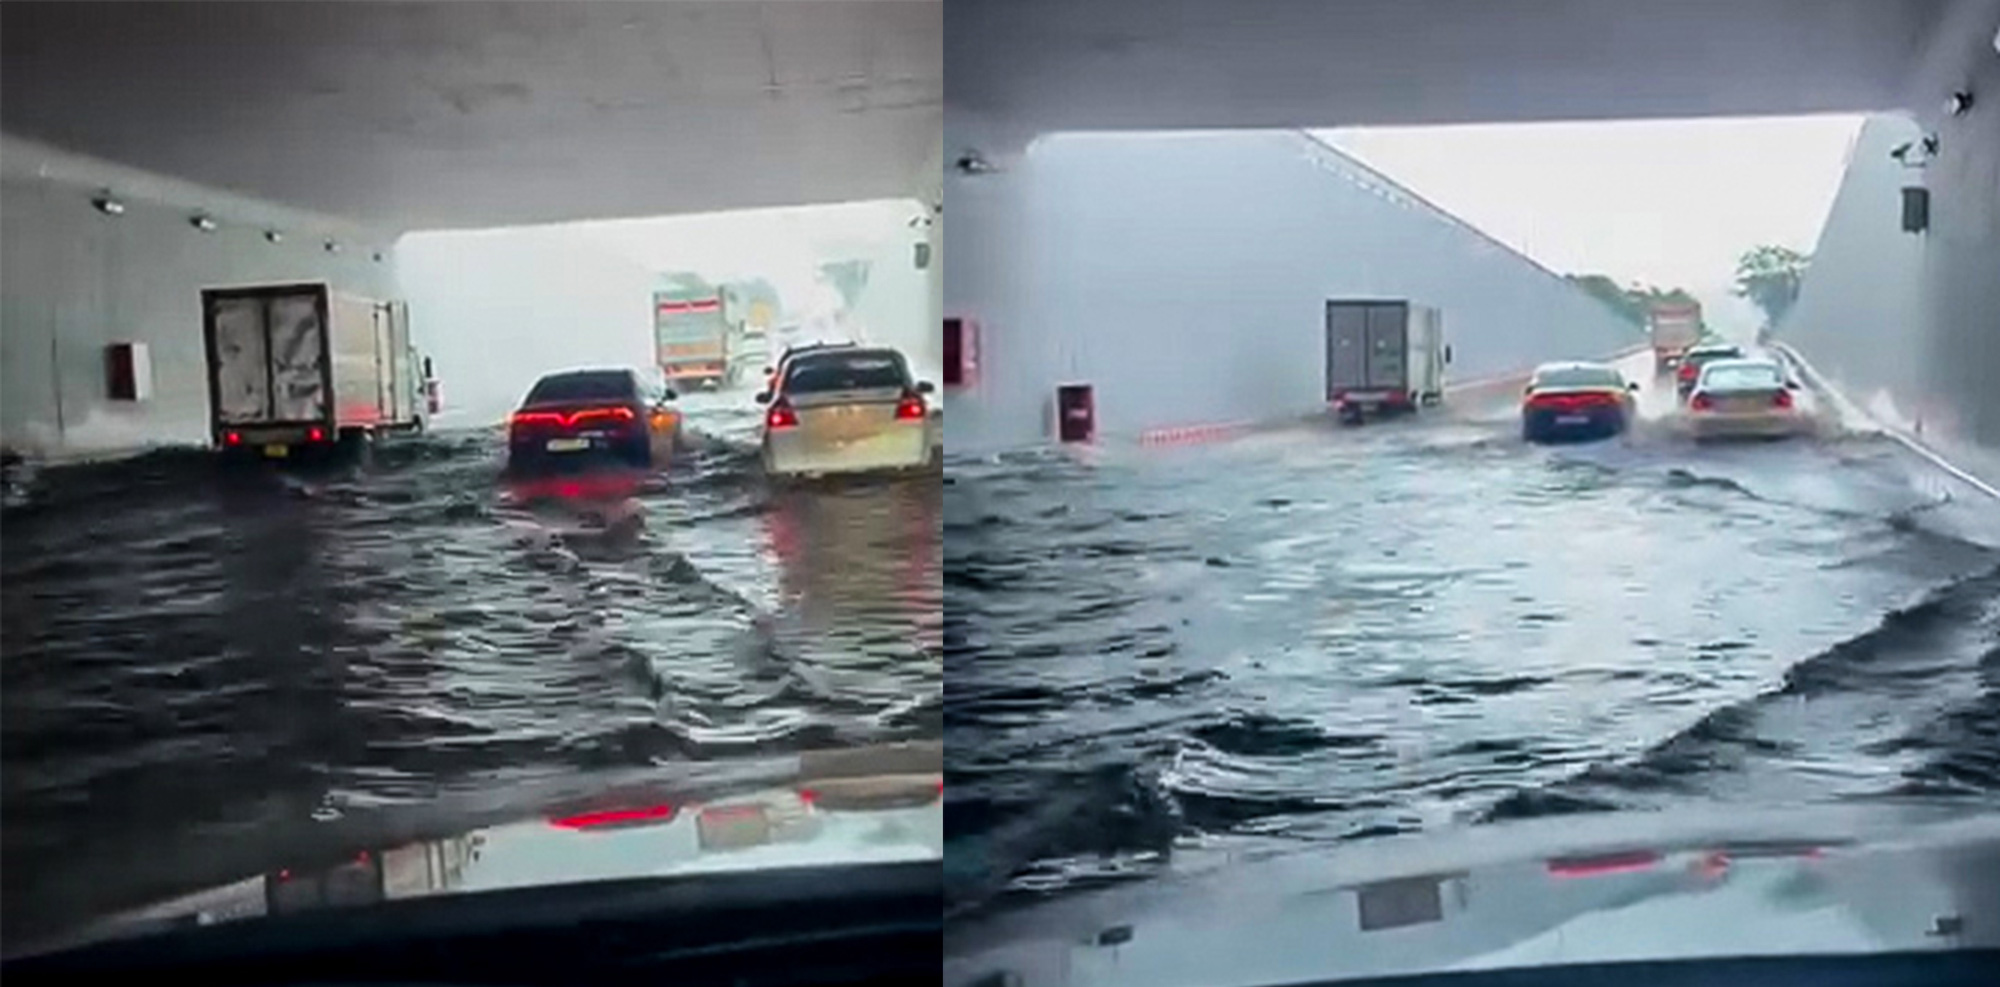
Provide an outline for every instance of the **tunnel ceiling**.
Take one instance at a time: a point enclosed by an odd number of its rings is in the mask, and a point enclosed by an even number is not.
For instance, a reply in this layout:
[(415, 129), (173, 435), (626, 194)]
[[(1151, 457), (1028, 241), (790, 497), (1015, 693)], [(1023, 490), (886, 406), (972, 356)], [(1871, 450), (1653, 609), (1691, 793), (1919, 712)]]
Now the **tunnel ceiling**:
[(1949, 7), (1968, 0), (1658, 0), (1646, 3), (1563, 0), (1240, 0), (1230, 3), (1159, 0), (951, 0), (947, 51), (952, 103), (1026, 131), (1374, 125), (1866, 111), (1902, 108)]
[(938, 2), (472, 3), (8, 3), (0, 9), (0, 129), (95, 157), (293, 206), (403, 229), (454, 228), (909, 196), (937, 142), (942, 106), (942, 8)]

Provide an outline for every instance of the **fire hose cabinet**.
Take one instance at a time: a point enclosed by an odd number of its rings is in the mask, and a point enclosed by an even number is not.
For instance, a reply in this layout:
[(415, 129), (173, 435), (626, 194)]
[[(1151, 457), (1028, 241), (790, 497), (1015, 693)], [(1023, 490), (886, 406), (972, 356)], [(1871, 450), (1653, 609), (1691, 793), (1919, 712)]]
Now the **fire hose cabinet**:
[(119, 342), (106, 345), (105, 354), (107, 395), (111, 400), (133, 402), (149, 400), (153, 392), (152, 369), (148, 344), (141, 342)]
[(945, 387), (959, 389), (973, 387), (977, 380), (979, 365), (979, 324), (973, 320), (961, 318), (945, 318), (943, 322), (943, 383)]
[(1058, 386), (1056, 393), (1057, 427), (1059, 440), (1063, 443), (1087, 443), (1094, 440), (1096, 431), (1094, 393), (1092, 384), (1066, 384)]

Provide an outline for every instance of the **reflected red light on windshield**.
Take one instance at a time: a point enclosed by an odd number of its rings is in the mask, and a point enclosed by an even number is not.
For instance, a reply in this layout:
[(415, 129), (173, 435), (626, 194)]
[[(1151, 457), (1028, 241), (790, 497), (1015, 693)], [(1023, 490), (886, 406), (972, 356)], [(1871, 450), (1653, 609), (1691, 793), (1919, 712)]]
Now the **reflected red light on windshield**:
[(663, 821), (673, 818), (675, 810), (672, 806), (659, 805), (647, 807), (607, 810), (551, 819), (550, 824), (560, 828), (579, 829), (652, 821)]
[(1659, 854), (1649, 851), (1628, 852), (1590, 857), (1556, 859), (1547, 861), (1547, 871), (1554, 877), (1587, 877), (1649, 870), (1656, 866), (1661, 859)]

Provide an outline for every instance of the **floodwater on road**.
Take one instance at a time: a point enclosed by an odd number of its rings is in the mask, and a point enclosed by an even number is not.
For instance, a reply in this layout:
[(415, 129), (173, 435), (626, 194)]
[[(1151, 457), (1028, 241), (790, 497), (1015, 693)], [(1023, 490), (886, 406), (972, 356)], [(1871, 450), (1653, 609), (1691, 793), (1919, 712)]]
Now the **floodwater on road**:
[(695, 448), (616, 513), (644, 515), (644, 526), (593, 530), (574, 514), (517, 503), (500, 482), (503, 441), (496, 430), (442, 433), (382, 448), (369, 469), (328, 474), (220, 473), (201, 456), (169, 455), (45, 474), (36, 507), (6, 516), (0, 692), (4, 697), (4, 877), (9, 933), (59, 927), (117, 908), (254, 874), (297, 852), (345, 840), (399, 811), (449, 801), (530, 812), (537, 793), (584, 790), (616, 773), (757, 760), (807, 750), (941, 735), (940, 499), (937, 475), (771, 490), (756, 470), (757, 408), (741, 393), (685, 398)]
[(1717, 800), (1759, 804), (1918, 792), (1983, 800), (2000, 794), (2000, 516), (1991, 502), (1950, 492), (1899, 445), (1867, 436), (1696, 447), (1650, 425), (1615, 441), (1548, 447), (1522, 444), (1517, 421), (1506, 412), (1342, 429), (1300, 426), (1217, 446), (947, 460), (944, 506), (948, 895), (959, 910), (1148, 874), (1176, 852), (1383, 835), (1500, 818)]

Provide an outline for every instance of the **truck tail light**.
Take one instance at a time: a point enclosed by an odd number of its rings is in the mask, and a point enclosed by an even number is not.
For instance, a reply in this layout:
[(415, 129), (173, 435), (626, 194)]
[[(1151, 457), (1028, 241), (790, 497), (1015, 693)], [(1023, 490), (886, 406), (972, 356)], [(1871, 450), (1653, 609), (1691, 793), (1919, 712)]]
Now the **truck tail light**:
[(904, 394), (899, 401), (896, 408), (895, 417), (899, 420), (909, 421), (916, 420), (923, 420), (926, 416), (927, 411), (925, 402), (922, 396), (913, 392)]

